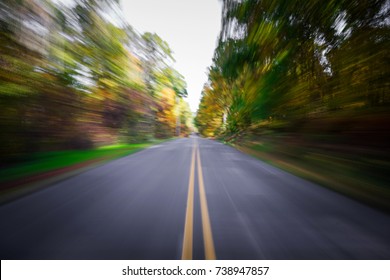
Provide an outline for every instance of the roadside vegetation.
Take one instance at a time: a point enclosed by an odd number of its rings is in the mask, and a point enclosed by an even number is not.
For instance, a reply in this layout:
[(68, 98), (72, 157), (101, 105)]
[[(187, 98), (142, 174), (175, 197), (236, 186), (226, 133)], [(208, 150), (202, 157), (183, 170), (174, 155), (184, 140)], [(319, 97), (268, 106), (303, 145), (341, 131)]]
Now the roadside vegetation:
[(119, 1), (111, 0), (99, 1), (89, 0), (67, 1), (22, 1), (1, 1), (0, 6), (0, 185), (0, 193), (8, 192), (36, 181), (133, 153), (163, 139), (188, 135), (192, 127), (192, 113), (185, 99), (187, 95), (185, 78), (175, 69), (173, 52), (167, 43), (156, 34), (147, 32), (141, 35), (126, 22), (120, 10)]
[(224, 0), (223, 5), (223, 26), (212, 64), (209, 69), (209, 80), (204, 86), (200, 105), (195, 120), (196, 126), (202, 135), (221, 139), (245, 151), (281, 167), (345, 194), (380, 207), (390, 209), (390, 132), (390, 119), (389, 48), (390, 6), (388, 1), (321, 1), (313, 0), (307, 1), (249, 0), (242, 1)]
[[(21, 169), (40, 158), (42, 166), (61, 166), (68, 163), (119, 151), (95, 149), (106, 145), (142, 143), (156, 139), (164, 139), (188, 134), (192, 125), (192, 114), (187, 103), (184, 99), (187, 95), (185, 78), (174, 68), (173, 52), (167, 43), (155, 33), (140, 34), (125, 21), (120, 9), (119, 2), (114, 0), (97, 1), (93, 0), (55, 1), (6, 0), (0, 2), (0, 165), (4, 179), (12, 175), (3, 172)], [(128, 145), (129, 150), (134, 146)]]
[(6, 184), (8, 182), (26, 178), (27, 177), (50, 172), (51, 171), (65, 169), (63, 168), (71, 169), (81, 164), (85, 165), (97, 162), (101, 162), (128, 155), (138, 151), (158, 142), (148, 142), (150, 143), (134, 144), (126, 144), (103, 146), (98, 148), (82, 150), (67, 150), (52, 152), (44, 152), (32, 154), (29, 159), (21, 163), (4, 168), (0, 170), (0, 183)]

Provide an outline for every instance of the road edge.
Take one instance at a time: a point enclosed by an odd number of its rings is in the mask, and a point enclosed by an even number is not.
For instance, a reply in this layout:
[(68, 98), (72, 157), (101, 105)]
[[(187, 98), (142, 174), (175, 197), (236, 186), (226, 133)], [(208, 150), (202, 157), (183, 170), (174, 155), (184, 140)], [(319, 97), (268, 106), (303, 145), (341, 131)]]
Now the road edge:
[[(1, 206), (16, 200), (44, 189), (55, 183), (62, 181), (98, 167), (120, 158), (133, 155), (142, 151), (152, 146), (171, 141), (178, 139), (176, 138), (168, 138), (170, 139), (163, 140), (156, 143), (151, 143), (147, 147), (139, 148), (133, 150), (128, 153), (121, 155), (114, 155), (110, 157), (104, 157), (79, 163), (62, 168), (47, 172), (48, 173), (56, 173), (52, 171), (56, 171), (60, 174), (52, 175), (48, 175), (47, 178), (34, 180), (31, 182), (22, 183), (18, 185), (7, 190), (0, 194), (0, 206)], [(46, 174), (44, 173), (33, 175), (38, 177), (41, 175)], [(60, 170), (64, 169), (64, 171)]]

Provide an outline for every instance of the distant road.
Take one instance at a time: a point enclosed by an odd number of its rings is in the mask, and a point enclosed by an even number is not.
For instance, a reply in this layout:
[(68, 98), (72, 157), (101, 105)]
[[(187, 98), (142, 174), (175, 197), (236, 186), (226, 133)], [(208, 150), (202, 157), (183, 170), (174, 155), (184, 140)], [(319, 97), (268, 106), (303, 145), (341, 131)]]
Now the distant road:
[(287, 173), (215, 141), (194, 137), (166, 142), (149, 148), (137, 153), (108, 163), (57, 183), (40, 191), (7, 204), (0, 207), (0, 259), (224, 259), (390, 259), (390, 216), (348, 198)]

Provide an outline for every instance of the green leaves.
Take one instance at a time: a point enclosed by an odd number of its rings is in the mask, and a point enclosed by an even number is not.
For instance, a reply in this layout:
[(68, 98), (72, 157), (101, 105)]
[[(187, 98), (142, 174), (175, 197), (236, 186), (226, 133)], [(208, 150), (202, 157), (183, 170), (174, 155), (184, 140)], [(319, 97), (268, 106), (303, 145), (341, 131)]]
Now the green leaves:
[[(242, 1), (226, 0), (223, 3), (223, 24), (218, 45), (214, 54), (213, 64), (210, 68), (208, 87), (204, 92), (197, 116), (197, 124), (209, 134), (217, 130), (215, 120), (222, 117), (220, 133), (235, 133), (259, 122), (278, 119), (284, 122), (313, 117), (333, 114), (334, 110), (345, 110), (348, 114), (355, 115), (355, 109), (363, 110), (367, 107), (389, 105), (389, 84), (385, 82), (384, 77), (389, 75), (389, 67), (385, 67), (383, 62), (387, 60), (386, 52), (389, 47), (388, 24), (389, 6), (381, 1), (324, 1), (314, 0), (306, 1), (246, 0)], [(208, 107), (213, 108), (219, 112), (209, 112)]]
[(128, 142), (143, 141), (153, 138), (158, 134), (168, 137), (175, 135), (176, 120), (181, 120), (181, 130), (188, 133), (192, 118), (187, 105), (182, 98), (187, 96), (186, 83), (183, 76), (171, 66), (173, 59), (172, 51), (167, 43), (156, 34), (149, 33), (139, 34), (118, 15), (118, 1), (110, 0), (101, 1), (89, 0), (80, 0), (65, 6), (56, 0), (56, 4), (47, 1), (1, 1), (0, 8), (0, 129), (3, 133), (0, 136), (1, 165), (13, 160), (19, 160), (36, 151), (42, 151), (81, 148), (124, 141)]

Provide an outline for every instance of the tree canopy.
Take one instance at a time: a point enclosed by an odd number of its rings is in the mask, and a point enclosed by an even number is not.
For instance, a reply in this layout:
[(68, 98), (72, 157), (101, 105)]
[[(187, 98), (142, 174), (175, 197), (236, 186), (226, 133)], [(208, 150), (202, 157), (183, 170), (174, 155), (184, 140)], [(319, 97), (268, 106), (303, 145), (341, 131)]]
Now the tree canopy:
[(340, 114), (348, 115), (365, 114), (377, 107), (388, 106), (390, 101), (389, 92), (389, 21), (390, 9), (389, 2), (376, 0), (364, 1), (321, 1), (235, 0), (223, 0), (222, 21), (223, 23), (218, 45), (215, 51), (212, 65), (209, 69), (209, 80), (203, 91), (203, 95), (196, 118), (196, 123), (200, 131), (205, 135), (232, 134), (265, 121), (279, 121), (287, 123), (300, 119), (329, 116)]
[(120, 142), (135, 142), (156, 137), (171, 137), (177, 134), (177, 126), (180, 122), (182, 135), (188, 133), (191, 125), (189, 110), (183, 99), (187, 95), (185, 78), (173, 66), (173, 52), (167, 43), (156, 34), (149, 33), (139, 34), (124, 20), (119, 8), (119, 1), (109, 0), (102, 1), (88, 0), (79, 0), (64, 6), (61, 2), (20, 0), (21, 1), (1, 1), (0, 7), (0, 130), (1, 163), (17, 160), (38, 151), (85, 148), (98, 145)]

